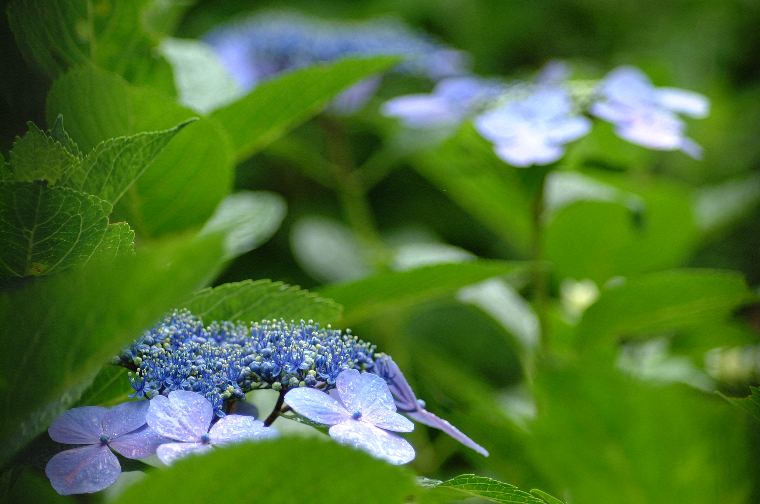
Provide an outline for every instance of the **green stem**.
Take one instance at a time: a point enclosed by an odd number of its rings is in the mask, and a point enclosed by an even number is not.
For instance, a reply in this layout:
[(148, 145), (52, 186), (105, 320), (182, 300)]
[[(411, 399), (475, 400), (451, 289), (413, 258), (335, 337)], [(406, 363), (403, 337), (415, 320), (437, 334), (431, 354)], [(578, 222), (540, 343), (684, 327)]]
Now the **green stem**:
[(533, 193), (531, 209), (532, 222), (531, 257), (533, 264), (531, 272), (533, 302), (539, 325), (539, 343), (541, 351), (546, 351), (549, 343), (546, 311), (548, 299), (548, 276), (543, 261), (544, 257), (543, 242), (543, 215), (545, 208), (544, 196), (546, 187), (546, 181), (549, 171), (542, 168), (537, 169), (541, 171), (536, 173), (538, 180), (533, 188)]

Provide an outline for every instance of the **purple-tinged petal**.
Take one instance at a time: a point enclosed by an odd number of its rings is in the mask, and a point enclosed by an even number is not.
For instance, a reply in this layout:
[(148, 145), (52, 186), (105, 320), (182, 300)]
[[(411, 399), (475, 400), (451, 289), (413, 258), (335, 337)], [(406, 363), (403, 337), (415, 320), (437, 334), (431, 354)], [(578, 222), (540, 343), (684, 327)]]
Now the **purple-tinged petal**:
[(494, 150), (497, 156), (509, 164), (521, 168), (530, 166), (535, 164), (542, 165), (548, 164), (561, 158), (564, 153), (564, 148), (561, 146), (550, 144), (540, 138), (523, 135), (520, 141), (508, 143), (498, 143), (494, 146)]
[(305, 417), (314, 422), (327, 425), (333, 425), (350, 418), (350, 414), (339, 401), (335, 399), (326, 393), (312, 388), (302, 387), (288, 391), (285, 396), (284, 402), (300, 415)]
[(339, 115), (349, 115), (354, 113), (364, 107), (380, 86), (380, 78), (370, 78), (361, 81), (345, 90), (336, 97), (329, 106), (329, 110)]
[(347, 420), (331, 427), (328, 434), (338, 442), (349, 445), (367, 452), (376, 457), (397, 465), (407, 463), (414, 459), (415, 455), (414, 449), (405, 439), (361, 421)]
[(623, 103), (646, 103), (651, 102), (654, 88), (648, 77), (640, 70), (634, 67), (624, 66), (615, 69), (606, 75), (601, 86), (601, 93), (610, 100), (619, 101)]
[(202, 436), (207, 433), (213, 416), (213, 407), (207, 399), (198, 393), (187, 391), (172, 391), (168, 397), (157, 396), (150, 400), (150, 405), (146, 419), (149, 426), (156, 432), (161, 435), (178, 441), (191, 442), (199, 441)]
[(110, 409), (103, 415), (102, 422), (102, 433), (112, 439), (121, 435), (129, 433), (134, 431), (146, 424), (146, 415), (149, 408), (149, 401), (135, 401), (118, 405)]
[(588, 134), (592, 126), (591, 121), (584, 117), (578, 116), (569, 116), (550, 124), (547, 133), (547, 137), (551, 142), (562, 143), (567, 143), (578, 139)]
[(64, 413), (55, 420), (48, 430), (50, 436), (55, 442), (70, 444), (91, 444), (100, 443), (100, 437), (102, 433), (102, 419), (107, 412), (107, 408), (87, 406), (87, 407), (74, 408)]
[(203, 454), (212, 450), (211, 445), (202, 443), (167, 443), (159, 446), (155, 453), (161, 461), (166, 465), (170, 465), (179, 459), (196, 454)]
[(682, 139), (681, 150), (688, 155), (693, 158), (698, 160), (702, 160), (703, 148), (691, 139), (686, 137)]
[(120, 436), (109, 443), (110, 447), (120, 454), (128, 458), (137, 459), (147, 457), (154, 454), (159, 446), (172, 440), (162, 436), (146, 425), (141, 428), (133, 432)]
[(373, 373), (360, 373), (355, 370), (346, 370), (339, 375), (336, 381), (337, 389), (341, 399), (349, 413), (353, 414), (359, 412), (365, 420), (385, 411), (396, 412), (396, 406), (387, 384), (382, 378)]
[(107, 446), (98, 444), (64, 451), (54, 455), (46, 465), (45, 472), (53, 487), (59, 494), (64, 495), (90, 493), (102, 490), (113, 484), (118, 478), (121, 472), (121, 468), (117, 458)]
[(403, 416), (393, 411), (390, 411), (386, 409), (375, 409), (368, 413), (362, 416), (361, 420), (382, 429), (398, 432), (410, 432), (414, 430), (414, 424)]
[(273, 427), (265, 427), (263, 423), (249, 416), (237, 415), (228, 415), (218, 420), (210, 429), (209, 434), (211, 444), (216, 445), (222, 445), (235, 443), (250, 440), (255, 440), (270, 439), (278, 436), (279, 433)]
[(407, 127), (416, 128), (444, 127), (457, 124), (462, 118), (462, 113), (448, 101), (434, 95), (419, 94), (403, 96), (389, 100), (382, 105), (381, 112), (384, 116), (400, 118)]
[(412, 411), (418, 408), (418, 400), (411, 387), (398, 366), (390, 356), (385, 355), (375, 360), (375, 367), (377, 374), (383, 378), (388, 385), (391, 392), (395, 398), (395, 402), (399, 410), (404, 411)]
[(442, 431), (464, 445), (474, 450), (484, 456), (489, 456), (489, 452), (447, 421), (428, 411), (420, 408), (419, 410), (409, 414), (410, 417), (419, 422)]
[(677, 88), (665, 87), (656, 89), (656, 96), (658, 104), (674, 112), (681, 113), (696, 118), (705, 118), (709, 113), (710, 104), (708, 99), (704, 95), (694, 92)]

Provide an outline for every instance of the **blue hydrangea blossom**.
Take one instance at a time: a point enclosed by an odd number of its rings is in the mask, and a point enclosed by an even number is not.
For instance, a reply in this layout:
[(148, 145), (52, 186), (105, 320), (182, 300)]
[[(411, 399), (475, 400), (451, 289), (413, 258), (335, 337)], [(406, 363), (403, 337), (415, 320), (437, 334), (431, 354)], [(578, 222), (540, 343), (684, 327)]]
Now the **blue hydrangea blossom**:
[(394, 464), (402, 464), (410, 462), (415, 456), (414, 449), (406, 440), (388, 431), (401, 432), (411, 432), (414, 427), (410, 421), (396, 412), (396, 407), (387, 384), (380, 376), (370, 373), (361, 373), (355, 370), (347, 370), (340, 373), (337, 379), (336, 398), (320, 390), (309, 388), (299, 388), (291, 390), (285, 395), (285, 403), (298, 414), (314, 422), (330, 426), (329, 435), (338, 442), (353, 446)]
[(563, 88), (555, 86), (540, 86), (523, 98), (510, 101), (477, 117), (475, 121), (476, 128), (481, 135), (493, 143), (495, 153), (508, 164), (518, 167), (549, 164), (558, 160), (565, 154), (565, 144), (578, 139), (587, 134), (591, 128), (591, 122), (586, 118), (576, 113), (569, 95)]
[(50, 437), (56, 442), (83, 446), (63, 451), (52, 457), (46, 465), (45, 472), (55, 490), (62, 495), (97, 492), (113, 484), (118, 478), (121, 472), (121, 465), (111, 449), (128, 458), (137, 459), (149, 456), (156, 452), (157, 447), (166, 440), (146, 425), (147, 402), (141, 401), (121, 404), (112, 408), (98, 407), (82, 407), (69, 410), (56, 419), (48, 430)]
[(695, 158), (701, 158), (702, 148), (685, 135), (685, 124), (677, 114), (682, 114), (696, 118), (706, 117), (709, 112), (709, 101), (703, 95), (682, 89), (664, 87), (660, 88), (655, 87), (644, 73), (634, 67), (620, 67), (609, 73), (597, 88), (598, 98), (589, 110), (592, 114), (615, 125), (617, 135), (632, 143), (652, 149), (663, 150), (680, 150)]
[(424, 401), (418, 399), (398, 366), (389, 355), (381, 355), (375, 361), (375, 372), (385, 380), (394, 398), (398, 411), (419, 422), (442, 431), (464, 445), (487, 457), (489, 452), (458, 429), (449, 422), (426, 410)]
[(161, 461), (168, 465), (180, 458), (193, 454), (209, 452), (213, 446), (220, 446), (250, 440), (270, 439), (278, 435), (277, 431), (250, 416), (230, 414), (212, 423), (214, 416), (214, 411), (210, 402), (202, 395), (189, 391), (172, 391), (167, 396), (159, 395), (150, 400), (146, 420), (151, 429), (170, 441), (162, 443), (156, 450), (156, 454)]

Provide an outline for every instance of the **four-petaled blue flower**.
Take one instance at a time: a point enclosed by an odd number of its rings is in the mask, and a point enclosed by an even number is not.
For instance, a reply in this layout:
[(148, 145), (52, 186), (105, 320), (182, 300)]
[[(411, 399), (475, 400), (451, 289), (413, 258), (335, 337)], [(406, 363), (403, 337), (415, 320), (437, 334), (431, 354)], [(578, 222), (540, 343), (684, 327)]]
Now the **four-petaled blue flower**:
[(166, 464), (170, 464), (176, 460), (188, 455), (207, 452), (215, 445), (225, 445), (250, 440), (260, 440), (276, 437), (278, 432), (250, 416), (231, 414), (223, 417), (211, 425), (214, 418), (214, 409), (209, 401), (202, 395), (192, 391), (173, 391), (167, 396), (159, 395), (150, 400), (150, 405), (147, 413), (146, 420), (151, 429), (172, 441), (159, 445), (156, 451), (158, 458)]
[(62, 495), (97, 492), (113, 484), (118, 478), (121, 472), (120, 463), (111, 449), (128, 458), (137, 459), (152, 455), (160, 444), (167, 441), (146, 425), (147, 401), (125, 403), (112, 408), (98, 407), (82, 407), (69, 410), (56, 419), (48, 430), (50, 437), (57, 442), (84, 446), (63, 451), (52, 457), (46, 465), (45, 472), (55, 490)]
[(574, 113), (571, 99), (567, 92), (560, 87), (541, 86), (536, 91), (521, 99), (509, 102), (476, 118), (475, 123), (476, 128), (481, 135), (493, 143), (496, 154), (507, 163), (517, 167), (527, 167), (533, 165), (545, 165), (556, 161), (562, 157), (565, 151), (565, 144), (586, 135), (591, 130), (591, 122), (586, 118)]
[(300, 415), (314, 422), (330, 426), (329, 435), (338, 442), (353, 446), (394, 464), (404, 464), (414, 459), (415, 455), (413, 447), (404, 439), (387, 431), (410, 432), (414, 427), (410, 421), (396, 412), (396, 407), (387, 384), (381, 377), (371, 373), (361, 373), (356, 370), (345, 370), (339, 374), (336, 383), (337, 399), (317, 389), (302, 387), (291, 390), (285, 395), (284, 402)]
[(655, 88), (644, 73), (634, 67), (621, 67), (610, 72), (597, 89), (598, 99), (591, 107), (590, 113), (614, 124), (618, 136), (632, 143), (657, 150), (680, 150), (695, 158), (701, 158), (701, 147), (685, 135), (685, 124), (677, 114), (681, 113), (694, 118), (706, 117), (709, 111), (709, 101), (702, 95), (690, 91), (674, 88)]

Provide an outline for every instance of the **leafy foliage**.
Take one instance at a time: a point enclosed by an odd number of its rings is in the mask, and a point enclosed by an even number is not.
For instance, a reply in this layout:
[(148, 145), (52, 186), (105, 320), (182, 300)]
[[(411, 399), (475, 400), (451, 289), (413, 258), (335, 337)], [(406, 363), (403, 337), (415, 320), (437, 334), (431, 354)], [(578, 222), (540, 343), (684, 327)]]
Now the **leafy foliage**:
[(430, 489), (424, 498), (424, 502), (449, 502), (451, 498), (458, 496), (465, 497), (480, 497), (491, 502), (510, 504), (555, 504), (560, 501), (542, 492), (546, 497), (525, 492), (512, 485), (491, 478), (469, 474), (463, 474), (448, 480), (429, 485)]

